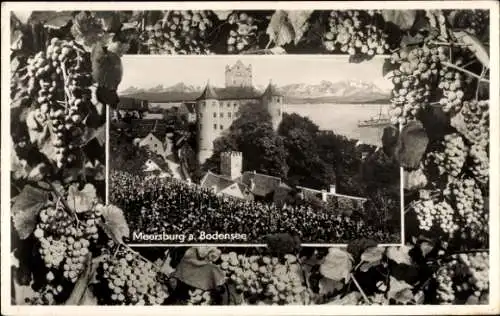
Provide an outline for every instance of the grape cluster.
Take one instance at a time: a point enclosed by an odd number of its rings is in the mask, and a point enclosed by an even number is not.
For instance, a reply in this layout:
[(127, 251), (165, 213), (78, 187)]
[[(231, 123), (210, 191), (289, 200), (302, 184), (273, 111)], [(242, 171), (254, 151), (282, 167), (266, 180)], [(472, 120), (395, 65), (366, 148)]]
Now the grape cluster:
[(28, 91), (35, 100), (36, 109), (32, 115), (35, 120), (31, 119), (27, 126), (31, 129), (38, 129), (42, 126), (49, 125), (53, 134), (52, 143), (55, 148), (55, 160), (58, 168), (77, 160), (79, 153), (80, 138), (83, 134), (84, 128), (84, 120), (92, 105), (91, 100), (92, 93), (91, 89), (92, 83), (90, 55), (74, 41), (63, 41), (53, 37), (45, 52), (40, 52), (28, 59), (27, 72), (28, 80)]
[(394, 70), (392, 79), (393, 85), (390, 114), (391, 118), (391, 123), (395, 124), (399, 123), (404, 125), (407, 121), (415, 119), (420, 109), (425, 108), (429, 103), (430, 94), (437, 81), (441, 65), (440, 61), (446, 59), (443, 47), (429, 47), (424, 45), (423, 47), (410, 50), (402, 50), (391, 55), (391, 63), (399, 65), (399, 68)]
[(142, 258), (137, 254), (125, 249), (118, 249), (117, 253), (113, 256), (107, 256), (106, 260), (101, 264), (102, 272), (101, 277), (103, 282), (109, 290), (110, 298), (114, 304), (123, 305), (161, 305), (168, 296), (167, 287), (160, 282), (158, 282), (159, 272), (157, 268), (150, 262)]
[(166, 13), (163, 19), (152, 25), (146, 26), (145, 31), (140, 34), (139, 38), (142, 44), (139, 52), (149, 54), (210, 54), (208, 38), (217, 20), (217, 16), (212, 11), (206, 10), (197, 11), (185, 10), (181, 11), (174, 11)]
[(474, 253), (464, 253), (452, 255), (457, 262), (456, 273), (456, 286), (457, 292), (472, 292), (472, 294), (478, 297), (489, 289), (489, 254), (486, 252), (478, 252)]
[(477, 181), (483, 184), (487, 183), (489, 179), (489, 160), (488, 153), (484, 147), (476, 145), (472, 145), (469, 152), (472, 162), (471, 171)]
[(466, 178), (464, 179), (454, 179), (450, 181), (447, 187), (443, 192), (445, 196), (454, 206), (463, 221), (464, 221), (461, 226), (461, 231), (466, 230), (470, 232), (470, 237), (476, 238), (483, 233), (487, 233), (488, 229), (488, 214), (485, 214), (484, 209), (484, 203), (482, 193), (480, 189), (476, 184), (475, 180), (471, 178)]
[(187, 304), (190, 305), (211, 305), (212, 299), (210, 291), (205, 291), (200, 289), (197, 289), (193, 290), (189, 290), (189, 298)]
[(478, 101), (474, 100), (471, 100), (469, 101), (464, 101), (460, 111), (455, 115), (451, 121), (451, 125), (466, 138), (470, 143), (485, 147), (489, 144), (489, 100), (483, 100)]
[(378, 19), (382, 19), (381, 15), (377, 12), (370, 12), (363, 10), (349, 10), (345, 11), (331, 11), (328, 20), (327, 32), (323, 35), (323, 44), (326, 50), (330, 52), (337, 52), (346, 53), (352, 56), (360, 54), (365, 55), (372, 56), (376, 54), (383, 54), (387, 53), (390, 47), (388, 40), (388, 35), (384, 32), (383, 27), (379, 27), (374, 21)]
[(455, 299), (455, 290), (453, 284), (454, 269), (453, 268), (457, 261), (452, 261), (447, 263), (437, 271), (435, 276), (437, 283), (437, 298), (440, 304), (444, 304), (448, 305), (453, 303)]
[(442, 142), (443, 147), (444, 147), (443, 151), (438, 151), (430, 152), (428, 155), (439, 168), (440, 174), (447, 173), (454, 177), (458, 177), (461, 172), (464, 165), (466, 161), (469, 150), (463, 139), (461, 135), (457, 133), (452, 133), (444, 136), (444, 140)]
[(454, 209), (445, 201), (441, 201), (437, 203), (432, 200), (420, 200), (413, 204), (413, 209), (415, 212), (419, 221), (419, 226), (421, 230), (429, 231), (433, 228), (440, 228), (445, 233), (451, 237), (460, 228), (456, 222)]
[[(40, 220), (34, 231), (34, 235), (40, 243), (39, 252), (47, 268), (52, 268), (57, 269), (63, 264), (63, 277), (68, 280), (74, 283), (83, 271), (90, 251), (89, 248), (92, 242), (98, 240), (98, 230), (97, 226), (101, 215), (98, 211), (90, 211), (81, 215), (85, 218), (77, 223), (74, 217), (67, 212), (61, 204), (51, 205), (41, 211), (39, 215)], [(52, 279), (47, 281), (52, 281), (54, 277), (51, 273)]]
[(245, 12), (234, 12), (229, 15), (227, 22), (232, 26), (227, 39), (227, 53), (238, 53), (248, 49), (252, 47), (256, 44), (258, 37), (257, 31), (259, 30), (259, 26), (257, 25), (255, 17)]
[(441, 105), (444, 112), (450, 112), (454, 113), (460, 110), (464, 97), (464, 91), (463, 91), (465, 83), (463, 74), (457, 71), (453, 71), (447, 68), (440, 70), (440, 81), (437, 87), (442, 90), (443, 97), (439, 101), (440, 105)]
[(308, 304), (310, 301), (310, 292), (302, 283), (301, 277), (299, 273), (300, 269), (295, 256), (291, 255), (286, 255), (283, 263), (277, 257), (259, 256), (252, 256), (248, 257), (231, 252), (230, 253), (221, 255), (221, 262), (220, 266), (232, 282), (236, 285), (236, 289), (251, 297), (258, 297), (257, 301), (267, 304), (274, 304), (278, 305), (289, 304)]

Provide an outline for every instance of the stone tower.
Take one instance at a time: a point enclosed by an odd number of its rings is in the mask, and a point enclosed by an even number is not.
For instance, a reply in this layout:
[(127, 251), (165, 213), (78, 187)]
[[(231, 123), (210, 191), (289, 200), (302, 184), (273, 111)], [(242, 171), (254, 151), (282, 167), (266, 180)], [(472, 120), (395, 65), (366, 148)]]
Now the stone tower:
[(283, 111), (284, 96), (278, 92), (277, 88), (270, 82), (262, 96), (262, 100), (264, 105), (270, 113), (272, 120), (272, 125), (274, 130), (278, 130), (277, 129), (282, 120)]
[(235, 179), (241, 176), (242, 172), (242, 152), (222, 152), (220, 159), (220, 171), (222, 175), (230, 179)]
[(212, 155), (213, 149), (213, 141), (220, 135), (219, 121), (219, 104), (218, 97), (213, 87), (208, 82), (202, 94), (197, 98), (196, 103), (198, 148), (198, 160), (201, 165), (204, 161)]
[(252, 65), (246, 66), (239, 60), (232, 66), (226, 65), (225, 76), (225, 87), (252, 87)]

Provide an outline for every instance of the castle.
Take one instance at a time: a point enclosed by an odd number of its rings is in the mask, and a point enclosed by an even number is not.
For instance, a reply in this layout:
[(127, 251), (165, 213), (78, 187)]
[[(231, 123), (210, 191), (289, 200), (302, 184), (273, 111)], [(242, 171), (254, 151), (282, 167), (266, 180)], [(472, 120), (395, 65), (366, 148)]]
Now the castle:
[(200, 163), (204, 163), (213, 153), (213, 142), (217, 138), (226, 130), (230, 127), (233, 121), (238, 117), (240, 108), (244, 105), (262, 103), (269, 112), (271, 116), (273, 129), (276, 130), (281, 122), (282, 118), (282, 109), (284, 101), (284, 97), (278, 92), (275, 86), (270, 83), (262, 94), (257, 92), (252, 85), (252, 69), (250, 64), (247, 68), (240, 60), (233, 67), (226, 66), (225, 75), (225, 88), (216, 90), (208, 82), (202, 93), (196, 100), (196, 106), (198, 141), (199, 146), (198, 153), (198, 159)]

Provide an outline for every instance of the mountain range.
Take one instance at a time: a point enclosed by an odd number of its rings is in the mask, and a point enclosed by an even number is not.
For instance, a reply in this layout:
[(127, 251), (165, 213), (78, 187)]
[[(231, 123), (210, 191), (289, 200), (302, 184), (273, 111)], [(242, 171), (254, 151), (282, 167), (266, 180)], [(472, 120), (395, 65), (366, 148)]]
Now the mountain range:
[[(390, 95), (390, 91), (383, 90), (371, 82), (348, 80), (333, 82), (324, 80), (317, 84), (307, 84), (301, 83), (284, 85), (276, 88), (285, 96), (286, 103), (367, 103), (384, 102), (388, 100)], [(203, 90), (203, 87), (190, 85), (181, 82), (171, 86), (167, 87), (160, 85), (147, 89), (142, 89), (134, 87), (129, 87), (120, 92), (120, 96), (135, 97), (158, 102), (164, 98), (166, 100), (171, 99), (174, 94), (176, 98), (183, 99), (191, 99)], [(266, 87), (260, 86), (255, 87), (258, 91), (263, 92)]]

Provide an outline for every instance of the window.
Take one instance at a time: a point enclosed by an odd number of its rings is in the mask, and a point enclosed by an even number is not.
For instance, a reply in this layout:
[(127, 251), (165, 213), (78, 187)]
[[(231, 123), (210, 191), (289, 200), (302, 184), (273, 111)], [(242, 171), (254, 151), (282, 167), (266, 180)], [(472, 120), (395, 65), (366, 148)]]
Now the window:
[(222, 112), (220, 114), (221, 119), (222, 118), (224, 117), (224, 116)]
[(228, 117), (231, 118), (231, 112), (228, 112)]
[(218, 105), (217, 104), (217, 101), (213, 101), (212, 104), (214, 106)]
[(215, 118), (217, 117), (217, 113), (215, 111), (213, 114), (214, 119)]
[(224, 129), (223, 125), (220, 125), (220, 130), (223, 130)]
[(229, 108), (231, 106), (230, 102), (227, 102), (227, 107)]
[(213, 126), (215, 131), (216, 129), (217, 131), (217, 124), (215, 124)]

